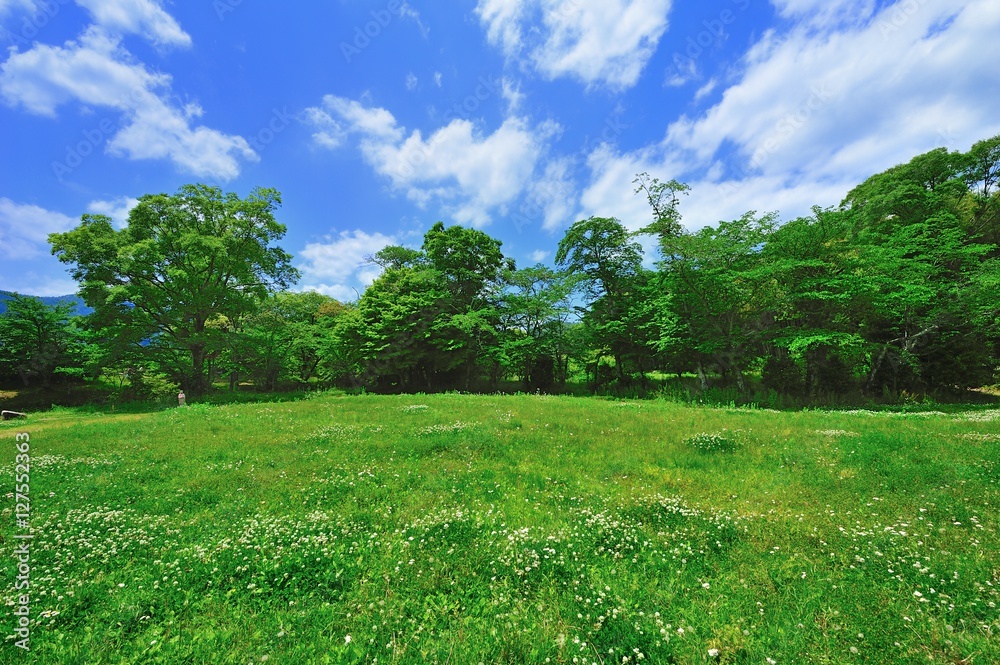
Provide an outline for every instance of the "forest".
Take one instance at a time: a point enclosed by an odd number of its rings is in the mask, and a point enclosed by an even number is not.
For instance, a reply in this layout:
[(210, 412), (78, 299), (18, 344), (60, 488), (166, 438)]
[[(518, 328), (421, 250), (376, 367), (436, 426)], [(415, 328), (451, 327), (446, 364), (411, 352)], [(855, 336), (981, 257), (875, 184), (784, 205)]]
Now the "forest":
[(593, 217), (572, 223), (558, 243), (554, 265), (519, 267), (503, 253), (500, 241), (481, 230), (435, 223), (419, 248), (388, 246), (367, 259), (381, 268), (381, 275), (352, 303), (294, 289), (299, 274), (280, 242), (287, 230), (276, 218), (282, 196), (273, 189), (256, 189), (245, 198), (205, 185), (185, 185), (176, 194), (144, 195), (120, 230), (106, 216), (85, 214), (77, 228), (49, 236), (52, 253), (66, 265), (89, 312), (81, 316), (70, 303), (51, 304), (11, 293), (0, 319), (0, 383), (15, 386), (103, 386), (117, 399), (149, 400), (185, 391), (194, 396), (226, 389), (269, 391), (339, 387), (386, 393), (519, 390), (534, 392), (581, 390), (597, 393), (653, 392), (674, 384), (694, 393), (722, 389), (747, 400), (755, 395), (789, 396), (808, 403), (846, 396), (894, 399), (916, 395), (959, 395), (1000, 381), (1000, 140), (999, 136), (976, 143), (967, 153), (936, 149), (867, 179), (849, 192), (840, 204), (782, 224), (775, 212), (755, 212), (691, 232), (681, 221), (686, 184), (637, 174), (634, 193), (649, 201), (649, 223), (634, 233), (615, 217)]

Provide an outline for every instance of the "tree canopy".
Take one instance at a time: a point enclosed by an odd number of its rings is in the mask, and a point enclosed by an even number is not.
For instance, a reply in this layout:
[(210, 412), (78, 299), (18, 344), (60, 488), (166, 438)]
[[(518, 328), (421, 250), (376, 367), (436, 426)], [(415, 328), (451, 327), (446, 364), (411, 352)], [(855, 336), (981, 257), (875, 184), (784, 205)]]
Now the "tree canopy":
[[(506, 382), (527, 390), (559, 390), (574, 378), (596, 391), (652, 387), (652, 376), (693, 374), (694, 390), (724, 389), (744, 395), (783, 394), (810, 401), (851, 394), (866, 396), (953, 392), (996, 382), (1000, 356), (1000, 137), (978, 142), (967, 153), (936, 149), (872, 176), (848, 192), (840, 205), (780, 224), (777, 213), (748, 212), (734, 220), (683, 220), (684, 183), (637, 174), (634, 193), (649, 204), (652, 222), (593, 216), (570, 225), (556, 247), (554, 266), (517, 267), (497, 239), (480, 230), (434, 223), (419, 247), (387, 246), (367, 259), (382, 271), (355, 303), (341, 303), (321, 294), (288, 292), (298, 276), (289, 254), (277, 246), (286, 230), (274, 217), (281, 198), (275, 190), (257, 189), (244, 199), (204, 185), (183, 186), (175, 195), (144, 195), (120, 230), (104, 215), (84, 215), (78, 228), (50, 236), (53, 252), (68, 265), (92, 314), (75, 320), (66, 309), (15, 297), (0, 321), (0, 374), (25, 382), (49, 383), (61, 375), (106, 377), (148, 396), (172, 382), (197, 395), (219, 380), (234, 388), (246, 381), (265, 391), (285, 386), (334, 385), (384, 391), (494, 390)], [(643, 236), (656, 242), (658, 257), (643, 255)]]
[(81, 225), (67, 232), (50, 235), (52, 253), (71, 267), (70, 273), (80, 283), (83, 300), (95, 310), (95, 318), (107, 325), (120, 324), (136, 337), (151, 341), (150, 349), (182, 352), (188, 357), (173, 370), (175, 375), (193, 395), (207, 391), (209, 383), (205, 360), (220, 347), (217, 333), (208, 323), (219, 315), (235, 321), (253, 313), (270, 292), (289, 288), (298, 276), (291, 264), (291, 255), (272, 244), (283, 237), (287, 229), (273, 217), (282, 200), (276, 190), (256, 189), (245, 200), (207, 185), (187, 185), (174, 194), (144, 195), (130, 213), (125, 228), (115, 229), (109, 216), (84, 214)]

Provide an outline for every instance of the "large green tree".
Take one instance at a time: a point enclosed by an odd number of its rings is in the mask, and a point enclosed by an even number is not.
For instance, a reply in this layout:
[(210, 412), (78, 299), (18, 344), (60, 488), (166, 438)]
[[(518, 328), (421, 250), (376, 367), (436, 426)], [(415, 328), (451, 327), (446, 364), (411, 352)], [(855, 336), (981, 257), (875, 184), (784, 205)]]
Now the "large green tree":
[(98, 319), (109, 318), (152, 342), (148, 348), (186, 359), (172, 367), (176, 377), (191, 394), (202, 394), (210, 387), (206, 361), (222, 348), (221, 330), (208, 322), (221, 316), (235, 321), (254, 313), (269, 293), (289, 287), (299, 276), (291, 264), (291, 256), (274, 243), (283, 237), (287, 228), (273, 217), (282, 200), (274, 189), (255, 189), (246, 199), (207, 185), (186, 185), (175, 194), (144, 195), (130, 213), (125, 228), (115, 229), (110, 218), (102, 215), (84, 215), (79, 226), (67, 232), (50, 235), (53, 254), (71, 267), (70, 273), (80, 283), (83, 300), (95, 310)]
[(579, 276), (589, 302), (582, 318), (592, 350), (591, 368), (597, 370), (601, 356), (609, 356), (614, 359), (614, 372), (620, 383), (634, 371), (641, 373), (650, 368), (650, 308), (645, 306), (644, 301), (649, 291), (650, 274), (642, 268), (642, 247), (617, 218), (592, 217), (572, 224), (558, 245), (555, 260), (570, 275)]

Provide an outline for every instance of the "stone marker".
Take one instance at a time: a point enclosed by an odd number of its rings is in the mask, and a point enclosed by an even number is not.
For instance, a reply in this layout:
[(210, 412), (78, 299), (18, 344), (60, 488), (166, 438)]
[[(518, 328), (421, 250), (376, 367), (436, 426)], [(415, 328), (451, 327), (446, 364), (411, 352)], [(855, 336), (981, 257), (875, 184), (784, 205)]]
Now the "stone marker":
[(183, 391), (181, 391), (178, 395), (178, 401), (179, 407), (185, 407), (186, 405), (186, 397)]
[(5, 410), (0, 412), (0, 416), (5, 421), (9, 420), (20, 419), (27, 419), (27, 414), (19, 412)]

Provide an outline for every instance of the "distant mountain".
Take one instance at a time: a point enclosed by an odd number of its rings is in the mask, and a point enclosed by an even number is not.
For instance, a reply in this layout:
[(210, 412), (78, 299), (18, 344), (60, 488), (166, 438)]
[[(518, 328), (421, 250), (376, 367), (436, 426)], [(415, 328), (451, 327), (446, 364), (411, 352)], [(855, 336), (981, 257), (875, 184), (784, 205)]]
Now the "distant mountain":
[[(64, 295), (66, 296), (47, 297), (29, 296), (35, 298), (50, 306), (65, 302), (73, 302), (76, 306), (76, 310), (73, 312), (77, 315), (83, 315), (90, 314), (93, 310), (85, 305), (82, 299), (76, 295)], [(11, 292), (0, 290), (0, 314), (6, 313), (6, 301), (11, 299), (15, 294)]]

